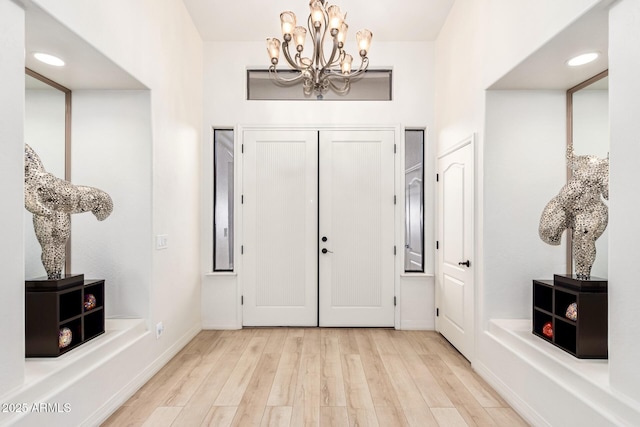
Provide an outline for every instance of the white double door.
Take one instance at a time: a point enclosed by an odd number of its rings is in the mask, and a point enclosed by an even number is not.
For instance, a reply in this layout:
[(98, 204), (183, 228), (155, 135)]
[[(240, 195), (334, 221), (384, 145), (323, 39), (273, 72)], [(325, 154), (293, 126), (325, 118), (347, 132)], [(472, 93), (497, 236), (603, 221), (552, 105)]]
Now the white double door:
[(370, 131), (248, 130), (243, 133), (243, 251), (242, 260), (243, 322), (244, 326), (394, 326), (394, 271), (395, 259), (394, 224), (394, 131)]

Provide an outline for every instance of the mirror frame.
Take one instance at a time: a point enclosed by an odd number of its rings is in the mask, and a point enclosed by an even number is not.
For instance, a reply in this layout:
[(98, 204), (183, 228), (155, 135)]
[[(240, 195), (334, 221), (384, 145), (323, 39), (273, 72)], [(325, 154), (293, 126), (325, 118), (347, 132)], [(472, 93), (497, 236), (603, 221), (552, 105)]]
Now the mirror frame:
[[(64, 178), (67, 182), (71, 180), (71, 123), (72, 91), (56, 82), (30, 69), (25, 67), (25, 74), (30, 76), (58, 90), (62, 91), (65, 95), (65, 167)], [(71, 270), (71, 253), (70, 236), (65, 249), (65, 273), (68, 274)]]
[[(607, 69), (567, 90), (566, 95), (566, 120), (567, 124), (566, 135), (566, 148), (573, 144), (573, 97), (574, 93), (608, 76), (609, 70)], [(570, 275), (573, 274), (572, 240), (571, 233), (567, 233), (566, 245), (567, 267), (566, 273)], [(567, 183), (571, 178), (571, 168), (567, 164)]]

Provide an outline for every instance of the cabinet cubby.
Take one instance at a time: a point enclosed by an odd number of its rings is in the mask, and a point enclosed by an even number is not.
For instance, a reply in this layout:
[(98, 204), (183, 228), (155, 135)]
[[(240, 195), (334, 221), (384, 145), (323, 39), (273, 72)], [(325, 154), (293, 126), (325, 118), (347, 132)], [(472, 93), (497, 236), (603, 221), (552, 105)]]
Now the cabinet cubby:
[(82, 299), (82, 289), (76, 289), (71, 291), (61, 292), (59, 296), (59, 321), (62, 322), (71, 318), (82, 315), (82, 307), (81, 303)]
[(84, 333), (85, 341), (94, 337), (98, 335), (104, 331), (104, 313), (102, 307), (98, 308), (95, 308), (89, 312), (84, 316)]
[(554, 310), (554, 314), (560, 317), (571, 321), (571, 319), (566, 318), (566, 312), (568, 307), (573, 303), (577, 303), (577, 295), (572, 293), (562, 292), (556, 292), (555, 295)]
[[(533, 334), (573, 355), (578, 358), (593, 359), (604, 359), (608, 357), (607, 343), (608, 315), (606, 287), (593, 288), (586, 290), (581, 290), (567, 287), (550, 280), (533, 280), (533, 297), (532, 330)], [(566, 317), (567, 307), (576, 302), (578, 315), (575, 321)], [(542, 329), (546, 322), (552, 322), (553, 337), (549, 338), (543, 334)]]
[[(67, 352), (104, 332), (104, 280), (80, 280), (77, 284), (67, 285), (61, 290), (54, 287), (40, 286), (36, 280), (27, 282), (25, 297), (25, 349), (26, 357), (57, 357)], [(69, 328), (72, 334), (72, 342), (64, 348), (59, 348), (59, 335), (62, 328)], [(84, 302), (85, 296), (90, 294), (94, 295), (96, 299), (96, 306), (89, 310), (85, 310)]]

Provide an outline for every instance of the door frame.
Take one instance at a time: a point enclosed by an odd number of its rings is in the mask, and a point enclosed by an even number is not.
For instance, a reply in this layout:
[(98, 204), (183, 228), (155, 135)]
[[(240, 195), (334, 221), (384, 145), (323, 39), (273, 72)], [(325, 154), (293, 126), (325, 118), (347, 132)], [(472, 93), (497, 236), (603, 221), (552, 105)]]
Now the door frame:
[(243, 309), (242, 304), (245, 275), (241, 248), (244, 241), (244, 227), (241, 202), (244, 172), (241, 159), (243, 147), (245, 131), (263, 131), (280, 130), (284, 131), (315, 130), (320, 132), (329, 130), (352, 131), (366, 130), (375, 131), (381, 130), (394, 131), (394, 142), (397, 148), (394, 160), (394, 187), (397, 200), (394, 211), (394, 235), (396, 248), (396, 255), (394, 265), (394, 293), (397, 302), (394, 312), (394, 329), (400, 329), (401, 301), (399, 285), (404, 263), (403, 247), (404, 237), (404, 193), (402, 176), (401, 149), (404, 144), (404, 137), (403, 128), (399, 125), (353, 125), (343, 126), (321, 125), (316, 126), (310, 125), (237, 125), (235, 129), (235, 185), (234, 191), (235, 205), (234, 212), (236, 244), (234, 248), (234, 263), (237, 275), (236, 298), (237, 303), (236, 312), (237, 323), (241, 329), (243, 325)]
[[(478, 190), (477, 186), (478, 182), (478, 162), (476, 156), (477, 151), (476, 142), (476, 133), (472, 134), (440, 153), (436, 157), (436, 172), (440, 173), (438, 163), (442, 158), (468, 145), (471, 147), (471, 156), (473, 165), (473, 199), (472, 206), (473, 210), (472, 221), (472, 230), (471, 235), (472, 241), (470, 249), (471, 253), (470, 257), (472, 264), (472, 269), (471, 274), (473, 282), (473, 289), (472, 304), (473, 308), (472, 321), (472, 330), (470, 334), (472, 341), (469, 354), (465, 355), (472, 364), (475, 360), (476, 350), (479, 315), (478, 304), (478, 282), (480, 261), (479, 252), (477, 249), (478, 237)], [(443, 266), (440, 253), (437, 252), (435, 262), (435, 295), (436, 313), (442, 302), (442, 297), (440, 292), (441, 276), (443, 272)], [(436, 239), (438, 242), (442, 241), (442, 237), (443, 231), (441, 225), (440, 186), (436, 186), (435, 203), (436, 201), (435, 217)], [(440, 333), (440, 319), (436, 314), (435, 325), (435, 330)]]

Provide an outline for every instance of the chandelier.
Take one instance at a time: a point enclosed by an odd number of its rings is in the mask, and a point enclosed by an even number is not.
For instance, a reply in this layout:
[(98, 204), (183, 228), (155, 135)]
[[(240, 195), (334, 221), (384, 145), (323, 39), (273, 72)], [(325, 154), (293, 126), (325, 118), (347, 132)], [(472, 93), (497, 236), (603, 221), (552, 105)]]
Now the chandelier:
[[(367, 55), (370, 47), (372, 36), (371, 31), (365, 29), (357, 32), (356, 37), (361, 60), (358, 70), (352, 70), (353, 57), (345, 52), (344, 48), (348, 27), (345, 21), (346, 16), (337, 5), (329, 5), (326, 0), (311, 0), (309, 4), (310, 10), (307, 25), (312, 41), (313, 47), (312, 56), (303, 56), (307, 29), (301, 26), (296, 26), (296, 15), (288, 10), (280, 15), (283, 42), (276, 38), (267, 38), (267, 48), (271, 61), (269, 73), (276, 83), (283, 85), (290, 85), (302, 82), (304, 94), (308, 96), (315, 92), (318, 99), (322, 99), (324, 93), (331, 89), (342, 96), (349, 91), (351, 80), (360, 75), (367, 69), (369, 62)], [(296, 75), (291, 78), (284, 77), (276, 72), (281, 48), (288, 64)], [(329, 37), (332, 41), (329, 55), (325, 51), (325, 42)], [(291, 57), (290, 42), (295, 49), (295, 56)]]

